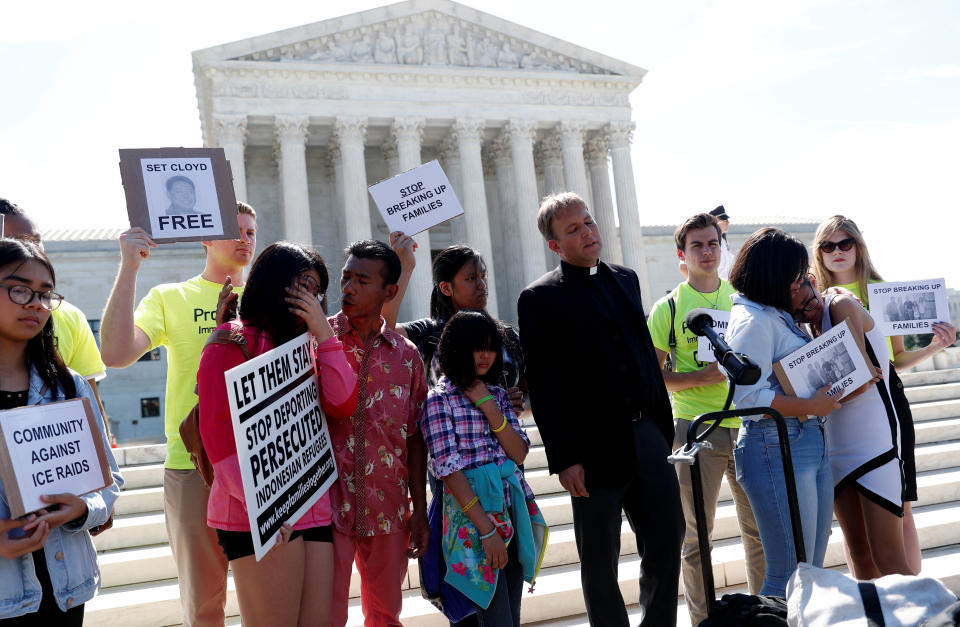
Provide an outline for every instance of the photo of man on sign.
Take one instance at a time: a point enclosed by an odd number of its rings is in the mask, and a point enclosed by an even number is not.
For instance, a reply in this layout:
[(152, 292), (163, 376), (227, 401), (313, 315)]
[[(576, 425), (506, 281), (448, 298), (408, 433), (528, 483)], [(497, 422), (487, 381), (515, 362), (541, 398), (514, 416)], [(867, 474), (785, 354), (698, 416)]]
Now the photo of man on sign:
[(190, 178), (182, 175), (177, 175), (167, 179), (165, 185), (170, 204), (166, 211), (166, 215), (173, 215), (194, 214), (199, 212), (195, 209), (196, 201), (196, 186)]

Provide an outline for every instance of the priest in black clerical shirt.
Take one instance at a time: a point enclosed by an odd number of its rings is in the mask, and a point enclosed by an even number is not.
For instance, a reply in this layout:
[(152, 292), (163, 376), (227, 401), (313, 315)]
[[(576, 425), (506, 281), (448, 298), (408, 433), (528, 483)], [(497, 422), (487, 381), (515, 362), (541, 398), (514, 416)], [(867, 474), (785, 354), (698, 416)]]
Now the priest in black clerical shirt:
[(637, 538), (637, 546), (641, 555), (640, 602), (644, 609), (643, 626), (662, 627), (676, 624), (677, 595), (684, 524), (676, 473), (667, 460), (674, 430), (670, 403), (644, 317), (638, 278), (632, 270), (600, 261), (602, 243), (599, 230), (583, 200), (574, 193), (563, 193), (544, 198), (537, 217), (539, 229), (560, 259), (560, 266), (529, 285), (519, 296), (519, 323), (533, 414), (543, 440), (551, 473), (558, 474), (563, 487), (571, 494), (577, 547), (581, 562), (581, 580), (591, 626), (628, 627), (628, 619), (617, 576), (621, 527), (621, 512), (625, 512)]

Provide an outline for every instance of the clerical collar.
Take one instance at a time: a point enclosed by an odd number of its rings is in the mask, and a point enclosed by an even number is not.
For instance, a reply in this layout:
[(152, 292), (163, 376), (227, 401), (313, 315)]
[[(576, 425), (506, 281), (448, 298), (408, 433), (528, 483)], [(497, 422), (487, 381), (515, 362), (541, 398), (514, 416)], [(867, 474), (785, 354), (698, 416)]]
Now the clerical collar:
[(568, 263), (565, 261), (561, 260), (561, 268), (564, 275), (578, 277), (588, 277), (597, 275), (600, 261), (596, 265), (589, 267), (576, 266)]

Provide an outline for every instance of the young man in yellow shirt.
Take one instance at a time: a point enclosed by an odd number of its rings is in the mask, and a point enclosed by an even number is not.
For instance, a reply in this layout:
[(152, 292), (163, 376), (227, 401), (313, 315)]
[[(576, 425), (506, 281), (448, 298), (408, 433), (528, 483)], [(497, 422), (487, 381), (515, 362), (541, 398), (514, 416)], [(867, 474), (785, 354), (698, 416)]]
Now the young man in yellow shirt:
[(216, 312), (220, 293), (226, 281), (231, 281), (237, 294), (242, 290), (244, 269), (252, 261), (256, 243), (256, 213), (248, 204), (238, 203), (239, 240), (205, 241), (206, 263), (201, 274), (185, 281), (153, 287), (134, 310), (134, 300), (137, 272), (156, 244), (142, 228), (134, 227), (120, 234), (121, 266), (104, 312), (100, 330), (104, 362), (111, 367), (122, 368), (133, 363), (146, 352), (162, 345), (166, 347), (168, 359), (164, 415), (167, 450), (164, 478), (164, 507), (169, 542), (177, 565), (184, 626), (223, 625), (226, 596), (227, 561), (213, 530), (205, 525), (209, 489), (193, 466), (179, 434), (179, 424), (197, 402), (195, 393), (196, 375), (202, 349), (209, 335), (216, 327)]
[[(678, 258), (687, 265), (687, 279), (653, 305), (648, 320), (648, 326), (660, 365), (670, 356), (672, 364), (663, 368), (663, 377), (673, 405), (673, 413), (677, 421), (673, 450), (685, 445), (689, 423), (699, 414), (723, 409), (728, 389), (726, 379), (710, 356), (698, 354), (698, 337), (686, 328), (686, 316), (691, 310), (700, 308), (715, 312), (714, 319), (719, 319), (733, 308), (730, 296), (737, 291), (718, 275), (721, 253), (721, 229), (715, 217), (703, 212), (690, 218), (677, 228), (675, 236)], [(722, 477), (726, 475), (733, 497), (744, 544), (748, 585), (752, 594), (757, 594), (764, 581), (765, 567), (758, 529), (746, 495), (737, 481), (733, 451), (737, 441), (740, 419), (724, 419), (708, 440), (709, 446), (702, 447), (699, 457), (708, 530), (711, 536)], [(686, 528), (682, 551), (682, 575), (687, 606), (692, 625), (697, 625), (707, 616), (708, 602), (704, 594), (689, 465), (676, 465)]]

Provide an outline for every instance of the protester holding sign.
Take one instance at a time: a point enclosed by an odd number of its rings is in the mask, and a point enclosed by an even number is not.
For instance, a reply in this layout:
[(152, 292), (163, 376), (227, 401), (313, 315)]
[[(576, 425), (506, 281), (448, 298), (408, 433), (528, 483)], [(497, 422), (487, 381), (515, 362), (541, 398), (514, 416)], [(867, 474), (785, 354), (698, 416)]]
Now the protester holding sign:
[[(96, 595), (100, 580), (95, 550), (89, 532), (108, 520), (123, 481), (106, 441), (105, 433), (101, 430), (95, 435), (103, 442), (114, 482), (108, 487), (79, 496), (67, 493), (50, 494), (43, 499), (50, 507), (16, 520), (11, 520), (6, 485), (0, 489), (0, 619), (25, 616), (19, 624), (44, 625), (82, 625), (84, 603)], [(0, 241), (0, 371), (3, 375), (0, 385), (0, 409), (37, 405), (73, 398), (89, 398), (99, 429), (100, 417), (90, 389), (81, 377), (70, 372), (56, 353), (50, 312), (63, 300), (55, 291), (54, 268), (40, 249), (30, 242), (5, 239)]]
[[(810, 398), (787, 396), (773, 373), (773, 364), (812, 340), (794, 322), (792, 312), (802, 308), (801, 287), (806, 276), (808, 256), (803, 243), (781, 230), (767, 227), (750, 235), (734, 261), (730, 282), (740, 292), (734, 295), (726, 341), (734, 351), (747, 354), (762, 370), (757, 384), (737, 386), (733, 400), (737, 408), (772, 407), (785, 416), (789, 435), (807, 559), (814, 565), (823, 566), (833, 512), (833, 488), (822, 419), (840, 405), (827, 394), (834, 381), (821, 388)], [(745, 490), (758, 525), (766, 564), (766, 575), (760, 594), (785, 596), (786, 583), (796, 566), (782, 461), (776, 449), (779, 440), (775, 422), (760, 416), (745, 417), (734, 453), (738, 480)]]
[[(329, 624), (333, 575), (333, 554), (330, 499), (327, 493), (294, 525), (290, 541), (283, 543), (257, 563), (255, 556), (241, 474), (237, 448), (224, 373), (246, 361), (242, 351), (234, 344), (209, 343), (203, 351), (197, 376), (200, 405), (200, 427), (205, 449), (214, 466), (215, 478), (210, 493), (206, 522), (214, 529), (234, 573), (242, 621), (250, 625)], [(252, 357), (266, 352), (309, 330), (318, 343), (315, 352), (320, 383), (320, 403), (327, 417), (340, 421), (350, 417), (356, 409), (357, 382), (341, 345), (328, 322), (320, 299), (328, 286), (328, 273), (322, 258), (315, 250), (287, 242), (268, 245), (253, 264), (239, 308), (239, 319), (220, 326), (242, 335)]]
[(235, 292), (243, 291), (243, 270), (252, 260), (256, 242), (256, 213), (248, 204), (237, 203), (236, 217), (241, 239), (203, 241), (206, 259), (202, 274), (182, 282), (152, 287), (134, 311), (136, 280), (140, 266), (158, 244), (142, 228), (134, 227), (120, 234), (121, 262), (115, 283), (107, 302), (101, 323), (102, 357), (108, 366), (118, 368), (128, 367), (149, 350), (165, 345), (168, 357), (164, 411), (166, 446), (163, 493), (166, 530), (176, 564), (184, 624), (192, 626), (223, 625), (226, 600), (227, 561), (213, 531), (205, 524), (209, 488), (194, 467), (181, 439), (178, 425), (196, 404), (196, 376), (202, 348), (216, 325), (217, 306), (224, 284), (232, 280)]
[(443, 551), (447, 567), (445, 579), (477, 605), (479, 625), (520, 626), (521, 599), (524, 579), (533, 584), (546, 548), (547, 526), (519, 466), (523, 463), (530, 446), (504, 389), (496, 385), (501, 375), (503, 338), (501, 327), (485, 311), (461, 310), (448, 321), (441, 338), (438, 353), (443, 376), (428, 394), (421, 427), (430, 452), (430, 468), (443, 482)]
[(352, 563), (356, 560), (361, 577), (361, 599), (366, 626), (398, 625), (402, 603), (401, 589), (407, 570), (407, 557), (419, 557), (430, 539), (426, 513), (426, 446), (418, 429), (426, 388), (423, 363), (414, 345), (388, 327), (380, 313), (385, 303), (396, 296), (401, 261), (384, 242), (365, 240), (350, 244), (341, 277), (342, 311), (329, 319), (335, 333), (343, 344), (359, 381), (358, 408), (351, 421), (333, 421), (329, 426), (335, 451), (339, 478), (331, 491), (335, 528), (334, 533), (335, 567), (332, 624), (341, 627), (346, 623)]
[(797, 321), (809, 323), (815, 337), (828, 332), (837, 321), (845, 320), (852, 334), (865, 349), (872, 365), (883, 375), (848, 394), (841, 402), (842, 407), (834, 411), (825, 427), (834, 486), (834, 508), (848, 552), (848, 567), (856, 579), (870, 579), (889, 574), (915, 575), (906, 558), (902, 520), (904, 479), (900, 459), (900, 437), (897, 417), (890, 397), (887, 379), (890, 368), (885, 338), (879, 327), (853, 296), (832, 293), (823, 299), (817, 291), (816, 280), (812, 275), (800, 288), (801, 306), (794, 312)]
[[(722, 320), (722, 312), (729, 312), (733, 305), (730, 298), (735, 292), (732, 286), (719, 276), (722, 234), (718, 221), (712, 214), (700, 213), (689, 218), (676, 229), (675, 240), (678, 258), (687, 265), (687, 279), (653, 305), (648, 318), (648, 326), (659, 363), (663, 365), (667, 357), (671, 356), (670, 367), (663, 367), (664, 382), (671, 395), (674, 416), (677, 420), (673, 446), (674, 451), (685, 445), (690, 421), (703, 413), (722, 410), (728, 393), (726, 378), (711, 355), (700, 355), (698, 336), (688, 329), (686, 323), (687, 314), (694, 309), (703, 309), (718, 325)], [(707, 533), (711, 535), (722, 478), (726, 476), (731, 489), (744, 545), (748, 585), (751, 594), (757, 594), (763, 582), (764, 568), (763, 552), (757, 527), (748, 499), (737, 479), (733, 452), (741, 422), (739, 418), (726, 418), (709, 438), (710, 446), (702, 449), (699, 457), (703, 488)], [(708, 602), (704, 595), (690, 468), (678, 463), (676, 469), (686, 525), (686, 531), (681, 557), (685, 596), (692, 625), (697, 625), (707, 617)], [(723, 335), (726, 329), (716, 328)]]
[[(889, 370), (889, 389), (899, 422), (905, 485), (903, 499), (905, 544), (907, 557), (914, 572), (920, 572), (921, 553), (918, 535), (914, 521), (911, 502), (918, 500), (914, 444), (915, 436), (912, 413), (897, 371), (907, 369), (953, 344), (956, 339), (956, 328), (947, 321), (932, 325), (933, 335), (929, 345), (907, 352), (902, 335), (887, 338), (889, 354), (895, 368)], [(867, 285), (883, 280), (872, 264), (864, 238), (855, 222), (841, 215), (836, 215), (820, 224), (815, 235), (813, 246), (814, 253), (812, 266), (819, 288), (842, 288), (853, 293), (869, 312), (870, 308)]]

